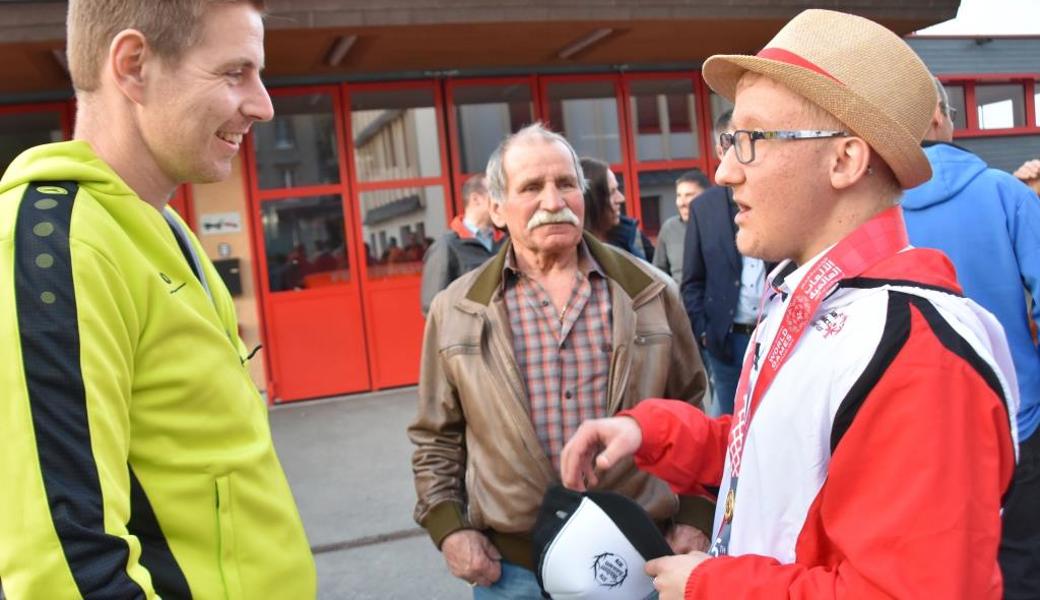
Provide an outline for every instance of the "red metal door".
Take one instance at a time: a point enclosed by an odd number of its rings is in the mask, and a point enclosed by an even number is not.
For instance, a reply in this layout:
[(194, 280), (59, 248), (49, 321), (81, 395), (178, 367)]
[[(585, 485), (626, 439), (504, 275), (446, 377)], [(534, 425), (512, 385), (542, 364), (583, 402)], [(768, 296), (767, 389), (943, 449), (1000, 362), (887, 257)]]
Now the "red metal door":
[(353, 213), (352, 243), (361, 259), (360, 269), (372, 387), (377, 389), (417, 383), (424, 322), (419, 301), (424, 250), (446, 231), (452, 201), (441, 90), (436, 81), (345, 85), (345, 103), (350, 109), (346, 125), (350, 176), (354, 193), (351, 204)]
[(250, 175), (253, 234), (259, 273), (264, 339), (268, 347), (268, 395), (275, 403), (362, 391), (372, 388), (361, 298), (363, 254), (359, 254), (350, 202), (342, 106), (339, 87), (315, 87), (271, 92), (277, 115), (273, 121), (256, 125), (247, 153)]

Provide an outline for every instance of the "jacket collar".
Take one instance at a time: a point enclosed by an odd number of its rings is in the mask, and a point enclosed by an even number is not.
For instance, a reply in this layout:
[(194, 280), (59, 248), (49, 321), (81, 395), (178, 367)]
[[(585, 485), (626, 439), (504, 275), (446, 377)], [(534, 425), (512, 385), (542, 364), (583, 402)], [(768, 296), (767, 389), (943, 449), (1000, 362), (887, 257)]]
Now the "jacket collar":
[[(457, 234), (461, 240), (476, 240), (475, 236), (466, 225), (464, 221), (464, 215), (459, 214), (453, 218), (449, 225), (450, 230)], [(504, 237), (504, 233), (500, 230), (496, 228), (492, 228), (492, 238), (493, 242), (497, 243)]]
[[(599, 265), (608, 279), (615, 281), (626, 293), (633, 300), (654, 281), (651, 276), (636, 265), (633, 260), (626, 257), (620, 252), (611, 250), (586, 231), (582, 236), (592, 256)], [(489, 305), (496, 291), (501, 287), (503, 271), (507, 253), (511, 247), (511, 243), (505, 243), (499, 251), (483, 268), (466, 295), (466, 299), (485, 306)]]

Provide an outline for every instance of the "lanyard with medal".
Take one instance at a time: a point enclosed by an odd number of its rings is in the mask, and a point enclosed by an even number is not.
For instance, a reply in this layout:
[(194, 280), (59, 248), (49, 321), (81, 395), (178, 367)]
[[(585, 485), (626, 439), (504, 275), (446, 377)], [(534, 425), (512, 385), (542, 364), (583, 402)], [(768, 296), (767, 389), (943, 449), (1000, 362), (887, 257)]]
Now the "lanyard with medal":
[[(732, 427), (727, 453), (730, 469), (730, 482), (719, 531), (709, 551), (710, 556), (727, 556), (737, 487), (744, 447), (751, 421), (764, 395), (801, 337), (822, 302), (842, 279), (856, 277), (880, 261), (901, 251), (909, 244), (900, 207), (892, 207), (879, 214), (844, 238), (814, 264), (795, 289), (754, 386), (749, 385), (757, 340), (761, 327), (757, 325), (742, 367), (736, 397), (742, 401), (735, 423)], [(760, 306), (758, 325), (760, 325), (762, 311)]]

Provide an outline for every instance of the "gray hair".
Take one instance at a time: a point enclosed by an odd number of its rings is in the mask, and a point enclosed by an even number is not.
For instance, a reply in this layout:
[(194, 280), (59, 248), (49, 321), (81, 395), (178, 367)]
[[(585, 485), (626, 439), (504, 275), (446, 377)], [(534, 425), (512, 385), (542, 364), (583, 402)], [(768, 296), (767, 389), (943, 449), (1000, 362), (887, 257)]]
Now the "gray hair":
[(488, 193), (494, 203), (501, 204), (506, 198), (507, 184), (503, 161), (506, 153), (515, 142), (528, 140), (532, 138), (551, 143), (556, 142), (561, 143), (570, 153), (579, 185), (583, 194), (588, 187), (578, 155), (565, 137), (548, 129), (541, 122), (536, 122), (521, 129), (503, 139), (490, 156), (487, 165), (485, 174)]
[(950, 107), (948, 94), (944, 86), (940, 80), (933, 75), (933, 80), (937, 93), (939, 106), (942, 114), (948, 118), (952, 118), (950, 111)]

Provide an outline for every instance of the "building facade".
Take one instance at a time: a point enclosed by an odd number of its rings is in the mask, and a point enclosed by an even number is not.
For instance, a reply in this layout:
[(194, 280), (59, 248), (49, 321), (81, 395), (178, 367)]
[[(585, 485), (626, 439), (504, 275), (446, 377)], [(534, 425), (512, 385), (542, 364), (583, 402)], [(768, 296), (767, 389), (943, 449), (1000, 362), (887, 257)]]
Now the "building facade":
[[(626, 197), (626, 209), (653, 238), (662, 222), (674, 213), (674, 178), (691, 167), (714, 172), (710, 123), (728, 104), (705, 87), (698, 70), (703, 59), (717, 52), (754, 53), (792, 16), (813, 2), (790, 0), (747, 3), (687, 0), (621, 0), (594, 7), (585, 2), (401, 0), (382, 2), (269, 1), (266, 78), (277, 114), (272, 122), (255, 125), (228, 182), (183, 187), (171, 203), (185, 216), (234, 291), (246, 344), (264, 347), (252, 364), (254, 378), (273, 403), (414, 384), (417, 379), (423, 321), (418, 302), (423, 251), (461, 210), (460, 186), (468, 175), (483, 171), (487, 156), (503, 137), (531, 122), (543, 121), (566, 136), (581, 155), (606, 159), (620, 178)], [(1037, 94), (1039, 39), (911, 38), (910, 43), (950, 86), (958, 116), (958, 140), (1001, 168), (1010, 169), (1040, 152)], [(16, 72), (0, 83), (0, 169), (26, 146), (70, 138), (75, 106), (63, 66), (64, 2), (28, 2), (0, 6), (0, 58)], [(956, 13), (957, 0), (835, 1), (828, 5), (868, 16), (905, 35)]]

